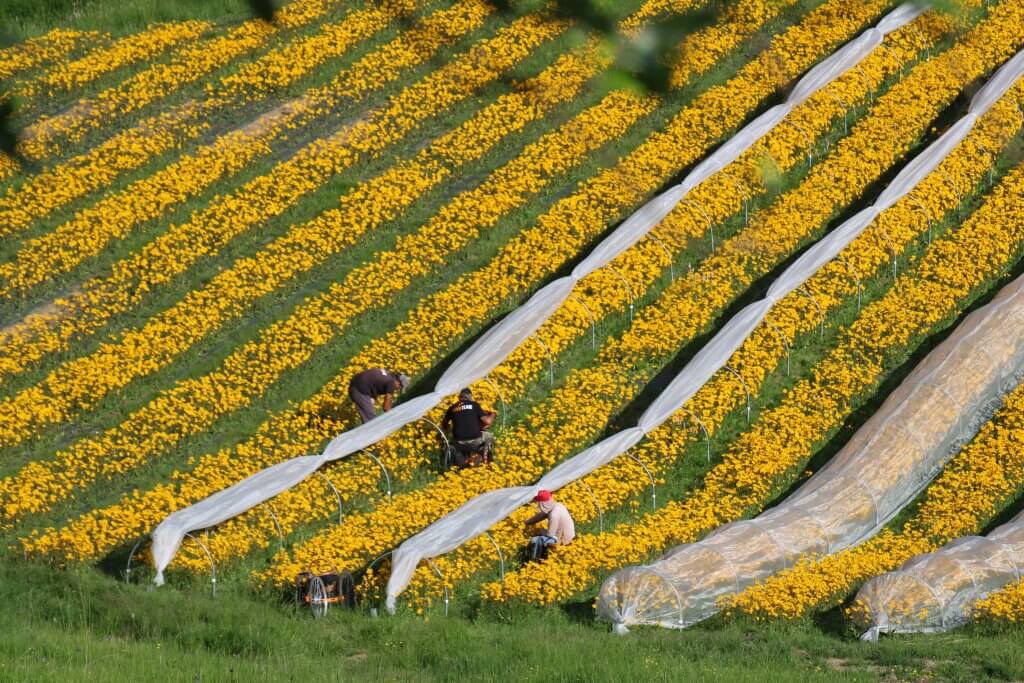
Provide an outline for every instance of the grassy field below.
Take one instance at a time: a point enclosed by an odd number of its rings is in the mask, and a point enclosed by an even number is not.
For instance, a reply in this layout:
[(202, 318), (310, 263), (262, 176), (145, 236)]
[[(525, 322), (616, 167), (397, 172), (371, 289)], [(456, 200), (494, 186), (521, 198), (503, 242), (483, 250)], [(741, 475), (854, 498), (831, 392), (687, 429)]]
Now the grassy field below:
[(221, 681), (360, 680), (741, 681), (832, 681), (1018, 680), (1024, 677), (1024, 632), (984, 633), (967, 629), (941, 635), (884, 638), (879, 644), (859, 643), (836, 613), (796, 624), (711, 623), (684, 631), (649, 629), (622, 637), (611, 634), (606, 624), (595, 622), (588, 603), (545, 609), (480, 609), (469, 603), (453, 603), (451, 615), (375, 617), (364, 611), (332, 610), (324, 619), (314, 620), (307, 611), (254, 596), (240, 586), (224, 585), (215, 599), (198, 586), (187, 591), (125, 584), (91, 569), (62, 572), (42, 565), (5, 564), (0, 564), (0, 681)]

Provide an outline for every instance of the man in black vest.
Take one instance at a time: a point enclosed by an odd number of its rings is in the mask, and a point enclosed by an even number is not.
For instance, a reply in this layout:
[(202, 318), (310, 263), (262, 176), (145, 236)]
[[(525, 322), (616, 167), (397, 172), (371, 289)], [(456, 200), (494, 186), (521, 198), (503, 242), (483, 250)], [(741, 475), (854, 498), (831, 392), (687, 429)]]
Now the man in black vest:
[(377, 367), (365, 370), (353, 376), (349, 385), (349, 397), (355, 404), (361, 418), (364, 423), (376, 417), (376, 409), (375, 402), (378, 397), (383, 396), (383, 409), (386, 413), (392, 408), (392, 394), (396, 394), (405, 389), (409, 384), (409, 376)]
[(470, 389), (465, 388), (460, 391), (459, 400), (447, 410), (442, 421), (442, 428), (446, 430), (450, 427), (455, 449), (455, 464), (460, 467), (466, 464), (466, 456), (475, 453), (493, 454), (495, 441), (492, 433), (486, 429), (494, 420), (496, 413), (492, 411), (484, 411), (480, 405), (474, 401)]

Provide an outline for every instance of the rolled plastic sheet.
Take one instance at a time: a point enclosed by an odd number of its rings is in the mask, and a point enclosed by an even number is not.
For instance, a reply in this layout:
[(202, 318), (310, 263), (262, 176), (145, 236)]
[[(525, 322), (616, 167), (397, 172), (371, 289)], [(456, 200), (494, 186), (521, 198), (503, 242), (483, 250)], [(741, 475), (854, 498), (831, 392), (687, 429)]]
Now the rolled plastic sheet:
[[(597, 615), (622, 627), (639, 623), (682, 629), (718, 613), (719, 600), (791, 566), (802, 556), (823, 556), (857, 544), (871, 536), (926, 487), (955, 451), (955, 446), (969, 439), (976, 427), (971, 419), (990, 403), (1000, 399), (1024, 369), (1024, 275), (1003, 289), (991, 303), (969, 315), (943, 343), (935, 347), (826, 466), (780, 505), (754, 519), (735, 522), (719, 528), (699, 542), (678, 546), (650, 565), (627, 568), (612, 575), (602, 585), (597, 603)], [(890, 596), (903, 589), (914, 570), (892, 580)], [(925, 603), (929, 594), (925, 587), (915, 593)]]
[(896, 570), (871, 579), (859, 591), (857, 597), (869, 627), (861, 638), (875, 641), (880, 633), (943, 632), (964, 624), (970, 619), (973, 606), (987, 595), (1021, 579), (1024, 568), (1024, 513), (1020, 513), (1009, 522), (999, 527), (986, 536), (967, 536), (952, 541), (936, 552), (920, 555), (909, 560)]
[[(168, 517), (152, 533), (152, 553), (157, 572), (155, 583), (163, 584), (163, 571), (173, 558), (187, 532), (220, 524), (289, 489), (327, 462), (351, 455), (418, 419), (447, 396), (484, 377), (536, 331), (568, 298), (577, 282), (607, 264), (639, 241), (661, 222), (692, 189), (737, 158), (777, 125), (797, 106), (817, 91), (856, 65), (882, 43), (886, 34), (902, 27), (925, 11), (915, 3), (905, 3), (888, 14), (876, 27), (869, 29), (807, 72), (797, 84), (785, 102), (772, 107), (738, 132), (695, 168), (682, 182), (649, 201), (596, 246), (569, 274), (550, 283), (489, 330), (451, 364), (432, 392), (399, 406), (385, 415), (344, 433), (334, 439), (322, 455), (306, 456), (273, 466)], [(416, 407), (404, 409), (414, 402)]]
[(560, 464), (533, 486), (523, 486), (488, 492), (489, 507), (480, 508), (472, 500), (404, 542), (395, 552), (386, 597), (387, 609), (394, 611), (397, 596), (405, 589), (419, 561), (449, 552), (506, 518), (541, 489), (554, 490), (583, 477), (622, 454), (675, 413), (721, 368), (764, 319), (771, 307), (810, 278), (824, 265), (833, 259), (886, 209), (911, 191), (925, 177), (967, 136), (978, 117), (990, 108), (1024, 71), (1024, 51), (1006, 63), (976, 95), (967, 114), (903, 168), (873, 205), (858, 212), (806, 251), (774, 281), (763, 300), (748, 305), (732, 318), (691, 360), (642, 414), (637, 426), (611, 436)]

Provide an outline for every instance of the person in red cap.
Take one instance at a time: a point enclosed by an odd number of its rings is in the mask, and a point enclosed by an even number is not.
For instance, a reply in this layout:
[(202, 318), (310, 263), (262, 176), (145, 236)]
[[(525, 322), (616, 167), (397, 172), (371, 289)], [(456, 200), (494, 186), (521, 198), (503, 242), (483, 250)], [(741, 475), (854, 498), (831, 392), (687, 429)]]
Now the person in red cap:
[(566, 545), (572, 542), (575, 537), (574, 522), (565, 505), (554, 500), (550, 491), (541, 489), (533, 499), (537, 505), (539, 512), (525, 521), (527, 528), (546, 519), (548, 523), (547, 529), (540, 535), (531, 537), (526, 553), (527, 559), (543, 559), (547, 553), (547, 548), (553, 545)]

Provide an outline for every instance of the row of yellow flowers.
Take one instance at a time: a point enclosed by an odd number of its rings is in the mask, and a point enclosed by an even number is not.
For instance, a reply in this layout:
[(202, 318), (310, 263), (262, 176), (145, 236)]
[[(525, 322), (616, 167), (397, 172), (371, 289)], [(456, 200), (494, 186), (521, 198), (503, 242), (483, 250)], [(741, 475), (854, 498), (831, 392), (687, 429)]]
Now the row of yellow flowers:
[[(43, 35), (34, 37), (0, 51), (0, 82), (18, 74), (28, 72), (52, 62), (58, 61), (75, 52), (84, 45), (97, 46), (108, 42), (109, 36), (92, 31), (79, 31), (57, 28)], [(19, 164), (8, 155), (0, 153), (0, 182), (7, 180), (16, 174), (20, 168)]]
[[(315, 89), (286, 109), (278, 109), (240, 130), (233, 131), (153, 174), (77, 213), (75, 217), (51, 232), (25, 243), (13, 261), (0, 265), (0, 296), (17, 296), (56, 274), (73, 269), (84, 260), (101, 252), (111, 241), (125, 237), (135, 227), (158, 216), (223, 177), (246, 167), (257, 157), (270, 154), (272, 143), (302, 122), (345, 101), (356, 101), (374, 87), (399, 77), (404, 69), (426, 60), (432, 51), (478, 27), (492, 10), (480, 0), (467, 0), (432, 16), (382, 50), (367, 55), (326, 86)], [(254, 193), (271, 194), (277, 189), (275, 214), (329, 179), (332, 161), (339, 168), (348, 149), (343, 141), (330, 146), (317, 140), (267, 174), (194, 214), (190, 223), (170, 231), (176, 250), (195, 255), (197, 248), (181, 241), (180, 230), (195, 230), (194, 241), (205, 245), (204, 254), (212, 248), (208, 234), (216, 232), (220, 245), (265, 217), (257, 214), (231, 218), (225, 215), (242, 196), (249, 200)], [(75, 308), (74, 325), (79, 331), (98, 317), (105, 320), (112, 311), (124, 311), (124, 299), (137, 289), (138, 281), (133, 279), (130, 285), (119, 290), (121, 301), (90, 302), (108, 315), (91, 316), (77, 301), (66, 302)], [(306, 183), (284, 195), (280, 190), (285, 175), (305, 177)], [(40, 353), (24, 353), (22, 348), (10, 347), (3, 356), (20, 355), (23, 365)], [(93, 283), (77, 299), (110, 284), (106, 281)], [(126, 263), (117, 266), (117, 274), (124, 279)], [(224, 231), (220, 222), (231, 222), (232, 230)], [(315, 163), (320, 173), (313, 175), (308, 166)], [(19, 336), (20, 330), (12, 330), (9, 336)]]
[(98, 47), (76, 60), (59, 64), (36, 77), (16, 82), (7, 90), (8, 94), (23, 101), (20, 106), (26, 106), (24, 101), (40, 97), (50, 97), (79, 88), (104, 75), (131, 64), (156, 58), (167, 49), (183, 42), (197, 39), (212, 29), (212, 24), (202, 21), (186, 21), (153, 25), (140, 32)]
[[(357, 313), (379, 304), (388, 294), (401, 291), (413, 276), (445, 264), (447, 254), (461, 247), (482, 230), (594, 149), (619, 135), (655, 105), (653, 100), (617, 91), (561, 129), (528, 146), (520, 156), (476, 188), (464, 193), (416, 234), (401, 240), (397, 250), (380, 255), (376, 262), (359, 268), (322, 297), (301, 308), (288, 322), (271, 328), (262, 340), (238, 351), (238, 363), (227, 362), (237, 376), (232, 383), (253, 382), (257, 369), (244, 364), (264, 365), (263, 356), (273, 356), (283, 337), (295, 344), (308, 330), (332, 324), (335, 334)], [(368, 184), (350, 197), (358, 199), (328, 213), (325, 220), (318, 220), (286, 262), (299, 263), (295, 254), (311, 256), (339, 249), (338, 243), (347, 237), (337, 223), (354, 215), (367, 216), (361, 223), (368, 226), (390, 215), (417, 195), (416, 186), (394, 189), (395, 184), (410, 177), (442, 180), (448, 171), (432, 162), (439, 156), (453, 163), (459, 155), (479, 155), (497, 136), (498, 131), (521, 125), (523, 116), (539, 116), (580, 87), (597, 66), (568, 55), (520, 92), (504, 97), (486, 111), (417, 156), (424, 168), (412, 163), (400, 164), (397, 169)], [(54, 465), (60, 476), (80, 486), (85, 483), (76, 467), (77, 458), (69, 458)], [(396, 274), (395, 263), (408, 263), (418, 270)], [(20, 483), (23, 490), (38, 493), (40, 481)], [(193, 406), (202, 397), (178, 396), (185, 406)], [(320, 338), (315, 333), (306, 352), (311, 354)], [(13, 514), (17, 506), (8, 505), (7, 514)], [(127, 468), (131, 465), (121, 459), (118, 467)], [(91, 468), (97, 464), (96, 458), (87, 460)], [(137, 456), (143, 460), (149, 453), (140, 451)], [(41, 463), (33, 463), (33, 469), (37, 474)], [(306, 357), (291, 357), (294, 363)], [(271, 251), (279, 257), (284, 250)]]
[[(197, 214), (190, 223), (169, 231), (142, 250), (129, 264), (145, 259), (144, 274), (154, 276), (134, 279), (142, 288), (153, 287), (154, 281), (167, 280), (205, 254), (217, 243), (280, 212), (334, 173), (367, 155), (377, 154), (420, 121), (473, 94), (475, 90), (526, 56), (532, 48), (562, 31), (565, 25), (524, 17), (486, 41), (476, 44), (468, 53), (396, 97), (389, 108), (377, 116), (327, 140), (314, 142), (301, 153)], [(119, 341), (102, 345), (96, 353), (72, 360), (51, 372), (43, 381), (0, 403), (0, 444), (9, 445), (22, 441), (40, 427), (67, 419), (92, 405), (110, 391), (163, 366), (224, 321), (243, 312), (246, 304), (281, 284), (267, 265), (275, 265), (283, 277), (294, 272), (316, 252), (296, 252), (312, 248), (304, 236), (328, 233), (349, 217), (333, 211), (321, 222), (298, 226), (263, 252), (264, 258), (251, 258), (219, 275), (208, 288), (191, 292), (182, 301), (136, 329), (126, 332)], [(441, 144), (440, 155), (426, 170), (435, 173), (444, 166), (446, 152), (455, 159), (460, 152), (477, 153), (479, 144), (460, 151)], [(511, 127), (520, 126), (530, 119), (530, 103), (525, 103)], [(283, 353), (274, 360), (278, 368), (264, 367), (265, 372), (277, 372), (287, 355)], [(485, 131), (475, 131), (477, 140), (488, 140)], [(350, 228), (359, 235), (360, 224)]]
[(94, 31), (83, 31), (60, 28), (55, 28), (45, 34), (31, 37), (25, 40), (0, 49), (0, 80), (6, 80), (16, 75), (42, 67), (49, 63), (65, 58), (87, 44), (93, 45), (108, 41), (110, 36)]
[[(758, 619), (800, 617), (844, 597), (862, 581), (895, 568), (914, 555), (933, 551), (947, 542), (965, 534), (975, 533), (1019, 493), (1024, 482), (1024, 449), (1020, 448), (1024, 432), (1024, 386), (1020, 387), (1006, 397), (1000, 410), (946, 466), (941, 474), (928, 488), (918, 510), (899, 528), (888, 528), (861, 545), (824, 558), (805, 557), (795, 566), (748, 589), (731, 601), (730, 611), (752, 615)], [(989, 203), (994, 205), (984, 217), (1003, 231), (997, 237), (1006, 237), (1006, 222), (1021, 222), (1020, 199), (1024, 190), (1024, 173), (1018, 168)], [(855, 617), (860, 613), (855, 603), (852, 612)]]
[[(0, 237), (29, 228), (34, 221), (66, 203), (106, 186), (122, 174), (209, 131), (211, 116), (221, 116), (243, 101), (253, 101), (268, 93), (257, 78), (250, 81), (247, 98), (212, 95), (154, 115), (115, 135), (93, 148), (30, 178), (0, 198)], [(298, 126), (337, 104), (345, 86), (363, 94), (369, 90), (358, 86), (375, 78), (364, 73), (355, 78), (346, 70), (328, 85), (311, 91), (288, 106), (281, 107), (283, 120), (266, 132), (267, 122), (258, 122), (247, 127), (251, 133), (264, 133), (252, 143), (259, 150), (261, 140), (285, 134), (290, 126)], [(330, 54), (339, 55), (388, 26), (394, 19), (413, 8), (412, 0), (371, 7), (352, 13), (334, 27), (335, 41)], [(50, 156), (45, 145), (40, 144), (30, 129), (18, 148), (26, 157), (39, 161)], [(295, 59), (295, 70), (308, 72), (322, 62), (318, 58), (303, 62)], [(417, 58), (416, 43), (405, 44), (401, 35), (396, 42), (411, 53), (403, 61), (408, 62)], [(376, 60), (380, 66), (396, 61), (394, 55), (384, 54)], [(221, 78), (217, 85), (225, 89), (229, 78), (236, 89), (239, 76)], [(262, 66), (275, 55), (277, 50), (253, 62), (252, 66)], [(282, 11), (290, 15), (307, 0), (301, 0)], [(228, 50), (212, 53), (228, 60)], [(230, 36), (219, 38), (234, 49)], [(361, 63), (374, 61), (372, 52)], [(291, 47), (297, 41), (290, 41), (280, 49)], [(254, 34), (252, 47), (261, 42)], [(384, 68), (382, 74), (390, 74), (392, 70)], [(208, 183), (219, 177), (214, 173)]]
[[(506, 576), (504, 582), (484, 585), (483, 594), (491, 600), (519, 599), (544, 604), (563, 599), (589, 586), (602, 572), (645, 559), (671, 545), (693, 541), (714, 528), (762, 508), (771, 495), (797, 475), (815, 447), (837, 428), (861, 398), (884, 378), (886, 362), (904, 352), (908, 344), (960, 310), (966, 298), (1012, 264), (1023, 227), (1011, 205), (1018, 193), (1019, 172), (996, 189), (983, 208), (953, 233), (934, 243), (910, 271), (904, 273), (882, 298), (866, 307), (843, 336), (838, 346), (813, 368), (811, 378), (802, 380), (789, 391), (778, 406), (763, 412), (756, 423), (731, 444), (722, 461), (705, 476), (702, 487), (685, 499), (606, 533), (583, 536), (567, 548), (559, 548), (553, 560)], [(904, 200), (900, 213), (885, 222), (885, 229), (902, 243), (924, 231), (925, 222), (912, 201)], [(1012, 99), (1001, 106), (1004, 126), (1012, 120)], [(940, 172), (932, 173), (931, 189), (941, 192)], [(908, 235), (897, 218), (914, 225), (914, 234)], [(969, 155), (961, 155), (961, 164), (974, 165)], [(877, 236), (865, 234), (858, 241), (877, 240)], [(884, 263), (884, 250), (875, 255)], [(946, 199), (945, 208), (957, 205)]]
[[(806, 210), (793, 200), (800, 194), (796, 192), (759, 216), (757, 223), (727, 242), (691, 276), (672, 285), (655, 304), (643, 310), (627, 334), (603, 347), (594, 366), (573, 372), (567, 382), (501, 438), (502, 451), (499, 465), (451, 474), (429, 486), (378, 505), (373, 513), (347, 516), (343, 525), (299, 546), (291, 557), (282, 554), (262, 578), (283, 583), (301, 567), (311, 564), (336, 563), (354, 568), (367, 559), (366, 552), (381, 552), (478, 493), (498, 487), (518, 484), (532, 479), (563, 457), (596, 436), (614, 411), (636, 394), (638, 384), (649, 378), (680, 345), (700, 332), (717, 312), (758, 275), (767, 271), (817, 228), (821, 220), (809, 225), (799, 220)], [(822, 219), (857, 192), (834, 204), (830, 202), (816, 208)], [(361, 538), (369, 528), (376, 529), (387, 518), (387, 532), (374, 531), (371, 539)], [(722, 191), (728, 184), (723, 176), (708, 191)], [(681, 206), (673, 220), (688, 219), (691, 213)], [(834, 171), (845, 167), (831, 159), (824, 164)], [(840, 153), (854, 163), (860, 153)], [(279, 498), (272, 503), (280, 516)], [(614, 280), (609, 275), (608, 284), (614, 288)], [(846, 144), (842, 149), (859, 149)], [(558, 406), (572, 406), (569, 412)]]
[[(634, 203), (670, 173), (675, 164), (700, 154), (720, 133), (700, 136), (702, 116), (728, 125), (742, 119), (744, 112), (734, 110), (735, 102), (751, 87), (771, 91), (763, 68), (748, 68), (746, 76), (731, 88), (721, 89), (674, 120), (666, 134), (657, 134), (615, 170), (603, 173), (597, 181), (589, 181), (580, 192), (558, 203), (539, 227), (526, 232), (486, 269), (471, 279), (463, 278), (441, 296), (430, 297), (418, 310), (424, 319), (410, 321), (369, 348), (315, 396), (298, 407), (264, 424), (257, 435), (240, 446), (205, 457), (193, 472), (176, 477), (177, 481), (143, 494), (136, 493), (109, 509), (94, 511), (59, 532), (50, 532), (37, 542), (30, 542), (40, 551), (88, 557), (149, 527), (166, 513), (217, 490), (270, 463), (313, 449), (345, 424), (334, 420), (311, 426), (306, 415), (338, 400), (352, 368), (374, 363), (373, 358), (390, 344), (398, 345), (397, 353), (405, 356), (402, 368), (417, 374), (428, 368), (450, 343), (446, 337), (453, 332), (464, 335), (464, 329), (448, 330), (434, 322), (453, 319), (447, 311), (464, 309), (461, 303), (455, 308), (456, 290), (482, 293), (477, 300), (491, 303), (528, 286), (558, 263), (550, 263), (598, 233), (606, 222)], [(793, 42), (798, 46), (814, 46), (817, 42), (814, 31), (834, 21), (830, 34), (837, 42), (857, 29), (866, 14), (845, 15), (836, 1), (815, 16)], [(814, 57), (808, 56), (803, 64), (794, 65), (795, 71)], [(490, 310), (482, 310), (479, 317), (490, 315)], [(756, 98), (743, 98), (753, 106)], [(87, 528), (98, 532), (82, 534)], [(718, 110), (728, 115), (713, 116)]]
[[(879, 241), (876, 234), (870, 233), (853, 242), (842, 254), (842, 260), (834, 262), (807, 284), (822, 309), (821, 314), (806, 297), (795, 293), (777, 305), (769, 318), (769, 324), (759, 329), (730, 360), (730, 365), (744, 377), (749, 391), (756, 397), (767, 375), (778, 367), (787, 349), (797, 343), (797, 335), (815, 331), (822, 313), (827, 315), (834, 307), (856, 295), (858, 287), (851, 277), (846, 262), (862, 276), (877, 272), (888, 273), (890, 253)], [(880, 229), (892, 234), (893, 248), (901, 251), (927, 229), (927, 221), (920, 211), (920, 205), (932, 215), (941, 215), (956, 206), (956, 198), (947, 181), (948, 176), (968, 188), (984, 176), (994, 153), (1020, 123), (1011, 101), (1006, 101), (981, 121), (970, 137), (943, 163), (942, 168), (923, 181), (913, 200), (904, 200), (888, 210), (880, 219)], [(595, 520), (599, 514), (594, 501), (605, 513), (627, 502), (637, 509), (642, 501), (630, 497), (643, 493), (649, 482), (641, 464), (624, 457), (558, 493), (559, 500), (567, 505), (579, 524)], [(656, 431), (633, 453), (656, 478), (673, 466), (689, 445), (703, 438), (687, 420), (689, 413), (681, 411), (675, 422)], [(732, 374), (718, 373), (685, 407), (697, 416), (712, 437), (730, 411), (743, 407), (745, 394)], [(481, 538), (435, 561), (449, 589), (476, 572), (493, 567), (498, 557), (489, 538)], [(421, 566), (409, 586), (410, 602), (422, 609), (443, 590), (435, 572)], [(525, 509), (489, 532), (507, 553), (522, 544), (522, 521), (533, 512)]]
[(171, 52), (166, 61), (155, 64), (120, 83), (78, 103), (77, 107), (53, 117), (45, 117), (26, 129), (24, 137), (19, 143), (19, 150), (30, 159), (44, 159), (59, 155), (66, 144), (80, 140), (89, 132), (110, 124), (116, 118), (137, 110), (162, 98), (187, 84), (192, 83), (241, 56), (259, 49), (282, 32), (298, 28), (320, 19), (335, 6), (334, 0), (294, 0), (277, 12), (273, 25), (258, 19), (250, 20), (223, 34), (189, 44)]
[(108, 37), (93, 31), (80, 31), (60, 28), (56, 28), (43, 35), (30, 38), (24, 41), (0, 50), (0, 80), (6, 80), (17, 74), (32, 70), (61, 59), (83, 46), (106, 42)]

